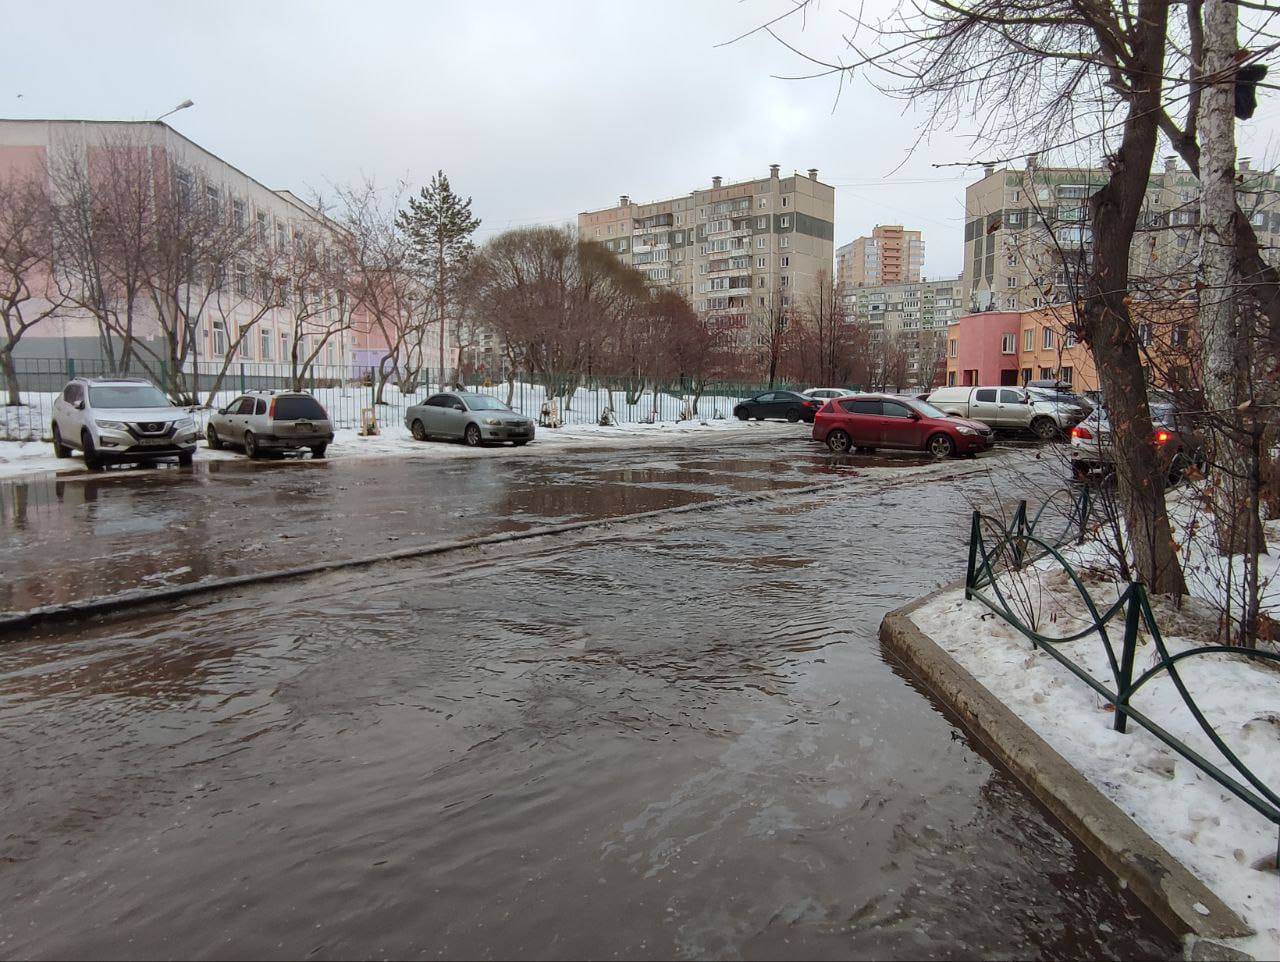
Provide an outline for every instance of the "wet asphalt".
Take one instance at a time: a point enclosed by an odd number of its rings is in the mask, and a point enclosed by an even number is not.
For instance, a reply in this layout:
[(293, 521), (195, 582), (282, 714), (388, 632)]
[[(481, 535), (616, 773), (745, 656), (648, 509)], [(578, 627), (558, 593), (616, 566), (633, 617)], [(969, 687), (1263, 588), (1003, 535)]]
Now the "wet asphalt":
[(1027, 461), (993, 457), (990, 472), (942, 482), (938, 464), (888, 484), (907, 463), (834, 462), (800, 442), (766, 448), (640, 451), (549, 460), (235, 465), (201, 473), (47, 482), (64, 490), (5, 494), (5, 563), (22, 565), (5, 598), (10, 605), (107, 591), (186, 566), (195, 577), (343, 551), (658, 507), (849, 477), (825, 492), (536, 542), (494, 557), (425, 558), (193, 598), (171, 610), (33, 631), (0, 647), (0, 957), (274, 958), (295, 957), (1133, 958), (1175, 956), (1175, 941), (883, 652), (876, 635), (883, 612), (962, 574), (969, 504), (1049, 482)]

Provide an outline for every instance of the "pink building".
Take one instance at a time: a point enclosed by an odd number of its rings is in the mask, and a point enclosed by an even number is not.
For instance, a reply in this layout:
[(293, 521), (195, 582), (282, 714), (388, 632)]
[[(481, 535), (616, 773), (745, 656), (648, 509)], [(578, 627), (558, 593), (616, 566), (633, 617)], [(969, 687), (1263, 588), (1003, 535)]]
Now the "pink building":
[(1018, 337), (1023, 315), (1017, 312), (983, 312), (960, 317), (948, 324), (948, 332), (946, 385), (1018, 385), (1019, 379)]

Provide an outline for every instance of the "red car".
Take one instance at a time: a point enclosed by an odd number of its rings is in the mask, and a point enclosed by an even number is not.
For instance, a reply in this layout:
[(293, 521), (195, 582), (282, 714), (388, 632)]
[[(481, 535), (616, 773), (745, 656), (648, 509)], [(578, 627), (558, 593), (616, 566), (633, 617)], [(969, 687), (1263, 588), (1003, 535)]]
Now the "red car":
[(814, 417), (813, 439), (826, 443), (833, 452), (844, 453), (854, 449), (861, 453), (870, 453), (879, 448), (926, 451), (940, 458), (961, 454), (973, 454), (991, 449), (994, 440), (992, 429), (979, 421), (951, 417), (924, 401), (898, 396), (865, 394), (830, 400)]

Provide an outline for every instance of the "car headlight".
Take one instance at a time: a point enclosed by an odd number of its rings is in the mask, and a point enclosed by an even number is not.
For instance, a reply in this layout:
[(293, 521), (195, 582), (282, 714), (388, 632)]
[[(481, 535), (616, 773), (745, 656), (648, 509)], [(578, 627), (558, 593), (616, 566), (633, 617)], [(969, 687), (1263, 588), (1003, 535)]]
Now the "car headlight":
[(976, 429), (963, 425), (959, 425), (955, 427), (960, 434), (968, 436), (976, 436), (978, 433)]
[(498, 426), (502, 423), (500, 419), (496, 418), (485, 418), (482, 423), (488, 426)]
[(122, 431), (126, 431), (127, 427), (125, 423), (113, 420), (109, 420), (95, 419), (96, 425), (100, 428)]
[(185, 417), (174, 422), (174, 427), (179, 430), (186, 429), (190, 429), (195, 427), (195, 420), (189, 417)]

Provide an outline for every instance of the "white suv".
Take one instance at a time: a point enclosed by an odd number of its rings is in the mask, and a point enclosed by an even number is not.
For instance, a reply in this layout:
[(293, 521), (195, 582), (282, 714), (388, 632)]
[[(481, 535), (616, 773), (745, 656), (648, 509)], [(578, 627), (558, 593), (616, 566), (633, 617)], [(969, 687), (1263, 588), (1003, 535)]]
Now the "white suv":
[(143, 378), (94, 378), (78, 377), (69, 382), (53, 405), (52, 436), (55, 455), (60, 458), (69, 457), (72, 449), (79, 449), (89, 470), (100, 470), (108, 462), (146, 462), (175, 457), (184, 466), (191, 463), (196, 446), (197, 434), (195, 421), (188, 412), (175, 406), (158, 388)]

